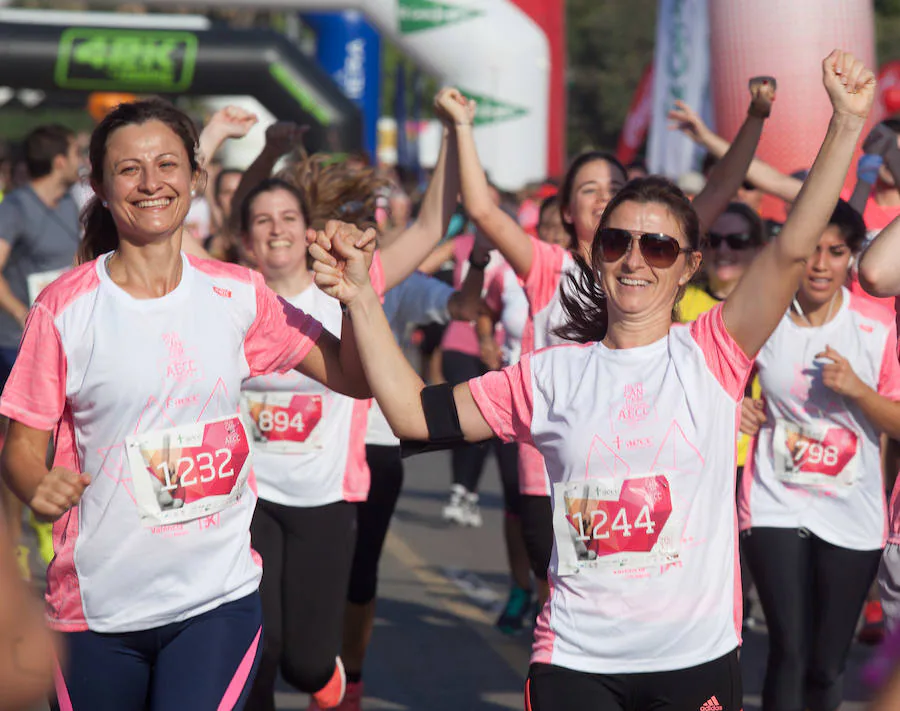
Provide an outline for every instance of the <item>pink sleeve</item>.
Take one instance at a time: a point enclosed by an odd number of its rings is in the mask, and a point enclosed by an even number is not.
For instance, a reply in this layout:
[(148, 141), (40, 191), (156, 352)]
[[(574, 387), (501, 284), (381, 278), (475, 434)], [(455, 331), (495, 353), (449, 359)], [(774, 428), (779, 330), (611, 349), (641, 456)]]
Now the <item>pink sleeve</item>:
[(0, 399), (0, 414), (37, 430), (50, 431), (55, 429), (62, 415), (66, 400), (66, 386), (67, 362), (58, 330), (49, 309), (41, 302), (37, 302), (29, 312), (18, 355)]
[(502, 268), (493, 270), (486, 287), (484, 300), (486, 304), (494, 313), (499, 315), (503, 309), (504, 274), (508, 266)]
[(754, 361), (746, 355), (728, 332), (723, 319), (723, 305), (720, 304), (698, 317), (689, 327), (691, 335), (703, 352), (709, 370), (720, 384), (733, 399), (739, 400), (743, 397), (747, 381), (751, 373)]
[(370, 279), (374, 289), (383, 303), (386, 286), (383, 263), (381, 256), (380, 250), (376, 250), (374, 254), (372, 263), (369, 270)]
[(531, 429), (533, 405), (530, 362), (531, 354), (525, 354), (518, 363), (498, 371), (491, 371), (483, 376), (467, 381), (476, 405), (496, 436), (505, 442), (531, 442)]
[(531, 269), (522, 282), (523, 287), (526, 293), (532, 312), (536, 313), (547, 306), (557, 292), (563, 276), (563, 268), (568, 251), (559, 246), (546, 243), (530, 236), (533, 250), (533, 259)]
[(276, 295), (264, 282), (260, 274), (252, 272), (252, 280), (256, 291), (257, 314), (244, 339), (244, 347), (251, 377), (276, 372), (283, 373), (293, 368), (302, 361), (315, 344), (323, 329), (321, 323)]
[(894, 401), (900, 400), (900, 362), (898, 362), (898, 348), (897, 333), (895, 324), (891, 322), (883, 354), (877, 390), (880, 395)]

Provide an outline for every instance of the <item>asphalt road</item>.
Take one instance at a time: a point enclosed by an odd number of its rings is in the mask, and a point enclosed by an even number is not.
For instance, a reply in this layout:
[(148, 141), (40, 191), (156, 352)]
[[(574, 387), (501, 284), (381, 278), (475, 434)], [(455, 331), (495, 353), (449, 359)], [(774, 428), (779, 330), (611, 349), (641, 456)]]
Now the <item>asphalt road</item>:
[[(502, 533), (502, 505), (497, 471), (491, 459), (482, 481), (482, 510), (485, 524), (479, 529), (464, 529), (443, 523), (439, 513), (449, 491), (449, 455), (440, 452), (408, 460), (405, 486), (385, 549), (381, 567), (377, 622), (364, 673), (365, 688), (364, 709), (370, 711), (494, 711), (523, 708), (522, 692), (529, 659), (530, 634), (507, 638), (492, 627), (499, 609), (505, 601), (508, 589)], [(758, 709), (766, 654), (766, 632), (746, 632), (742, 656), (746, 710)], [(872, 652), (870, 648), (854, 644), (848, 670), (843, 711), (853, 711), (864, 708), (865, 692), (858, 678), (859, 668)], [(281, 684), (277, 700), (278, 709), (306, 709), (307, 697)]]

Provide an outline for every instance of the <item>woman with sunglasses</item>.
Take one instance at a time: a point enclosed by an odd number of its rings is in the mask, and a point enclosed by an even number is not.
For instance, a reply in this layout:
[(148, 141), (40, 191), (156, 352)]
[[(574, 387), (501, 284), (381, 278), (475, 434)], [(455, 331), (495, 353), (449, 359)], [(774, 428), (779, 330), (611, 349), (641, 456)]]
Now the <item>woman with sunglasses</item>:
[(396, 345), (368, 279), (364, 254), (343, 237), (332, 241), (319, 232), (312, 247), (317, 284), (344, 302), (357, 331), (360, 356), (366, 373), (379, 373), (372, 390), (397, 435), (445, 446), (491, 438), (534, 443), (545, 460), (552, 487), (555, 538), (550, 571), (551, 596), (538, 623), (526, 696), (530, 709), (718, 708), (733, 711), (742, 708), (738, 659), (740, 607), (734, 503), (735, 438), (744, 388), (756, 353), (763, 346), (789, 306), (835, 203), (874, 97), (874, 75), (852, 56), (836, 50), (823, 63), (824, 82), (835, 112), (805, 188), (781, 234), (764, 249), (726, 302), (687, 325), (672, 324), (672, 311), (681, 292), (700, 266), (700, 222), (693, 206), (675, 186), (660, 177), (632, 181), (607, 204), (592, 246), (592, 268), (583, 271), (575, 294), (562, 297), (569, 320), (561, 335), (583, 343), (525, 354), (517, 364), (456, 386), (425, 387)]
[[(474, 222), (493, 242), (523, 283), (530, 311), (522, 342), (523, 354), (565, 341), (555, 331), (565, 320), (561, 298), (565, 291), (566, 275), (576, 272), (576, 260), (590, 262), (592, 241), (601, 216), (609, 201), (627, 181), (627, 172), (613, 155), (598, 151), (588, 151), (575, 157), (564, 177), (559, 194), (559, 208), (564, 228), (569, 238), (568, 248), (535, 239), (491, 201), (487, 181), (479, 160), (471, 129), (477, 107), (455, 90), (443, 93), (441, 107), (454, 119), (459, 148), (461, 188), (464, 207)], [(754, 153), (774, 96), (774, 85), (753, 84), (753, 99), (745, 123), (736, 137), (732, 149), (715, 168), (706, 187), (693, 202), (703, 225), (711, 224), (725, 207), (739, 185)], [(535, 575), (539, 580), (545, 576), (549, 561), (546, 556), (552, 534), (552, 520), (549, 507), (549, 482), (543, 460), (535, 447), (526, 442), (519, 447), (519, 474), (522, 527)], [(540, 603), (547, 601), (548, 588), (541, 584)]]
[(900, 369), (893, 313), (844, 287), (850, 268), (866, 237), (864, 220), (847, 202), (839, 201), (806, 268), (792, 305), (756, 359), (764, 400), (744, 399), (740, 430), (755, 437), (739, 493), (739, 517), (745, 555), (756, 582), (769, 630), (769, 655), (763, 693), (763, 709), (805, 709), (831, 711), (841, 704), (843, 671), (859, 615), (878, 568), (886, 527), (880, 439), (883, 432), (900, 438)]

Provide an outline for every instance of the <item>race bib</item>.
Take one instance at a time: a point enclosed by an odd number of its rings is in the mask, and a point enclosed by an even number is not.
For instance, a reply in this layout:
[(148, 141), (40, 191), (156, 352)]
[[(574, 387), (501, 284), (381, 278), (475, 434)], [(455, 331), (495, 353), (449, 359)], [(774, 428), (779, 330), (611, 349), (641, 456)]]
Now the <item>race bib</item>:
[(557, 575), (571, 575), (587, 568), (611, 570), (640, 569), (677, 562), (683, 526), (673, 514), (673, 499), (669, 479), (665, 474), (658, 473), (615, 481), (606, 479), (556, 483), (555, 488), (554, 526), (558, 558)]
[(26, 281), (28, 294), (29, 306), (33, 304), (43, 289), (58, 278), (69, 269), (61, 269), (35, 273), (28, 276)]
[(802, 425), (780, 419), (776, 421), (774, 435), (775, 473), (779, 481), (800, 486), (852, 486), (857, 478), (858, 464), (858, 437), (856, 433), (832, 424), (816, 423)]
[(240, 416), (232, 415), (220, 419), (126, 437), (126, 449), (141, 521), (147, 527), (182, 523), (217, 513), (234, 504), (242, 495), (251, 468), (248, 438)]
[(317, 428), (322, 418), (323, 410), (323, 395), (316, 395), (285, 392), (267, 392), (243, 391), (241, 398), (241, 409), (255, 444), (259, 445), (262, 450), (280, 453), (297, 453), (308, 452), (322, 449), (323, 445), (321, 433)]

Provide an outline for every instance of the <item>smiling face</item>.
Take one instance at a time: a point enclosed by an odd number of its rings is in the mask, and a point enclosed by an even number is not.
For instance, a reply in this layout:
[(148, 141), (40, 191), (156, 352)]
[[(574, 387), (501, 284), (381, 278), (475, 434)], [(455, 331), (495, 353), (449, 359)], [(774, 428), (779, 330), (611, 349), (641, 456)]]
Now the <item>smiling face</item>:
[(805, 302), (814, 307), (823, 305), (830, 302), (834, 295), (846, 281), (852, 255), (851, 251), (837, 226), (829, 225), (824, 232), (813, 256), (807, 260), (805, 272), (801, 283), (800, 290)]
[(563, 212), (563, 219), (574, 228), (579, 243), (591, 243), (603, 212), (611, 199), (624, 185), (625, 178), (617, 168), (601, 158), (587, 163), (579, 168), (573, 180), (571, 197)]
[[(599, 273), (608, 304), (610, 319), (629, 319), (652, 320), (658, 318), (669, 318), (680, 289), (690, 281), (700, 264), (701, 256), (698, 252), (680, 253), (671, 267), (651, 268), (643, 257), (636, 240), (632, 240), (630, 250), (616, 262), (599, 262)], [(608, 218), (606, 227), (628, 230), (635, 236), (641, 233), (661, 233), (676, 239), (682, 248), (687, 249), (691, 247), (681, 225), (665, 205), (658, 203), (622, 202)], [(599, 261), (595, 256), (595, 265)]]
[(257, 194), (249, 208), (248, 232), (245, 236), (248, 252), (252, 255), (260, 270), (266, 278), (288, 275), (306, 268), (307, 249), (305, 236), (306, 222), (296, 197), (286, 189), (275, 189)]
[(189, 158), (183, 142), (164, 122), (152, 120), (141, 124), (129, 124), (115, 130), (107, 140), (102, 184), (93, 186), (99, 197), (107, 202), (121, 239), (141, 244), (156, 242), (179, 234), (192, 202), (192, 191), (196, 184), (198, 176), (192, 173)]

